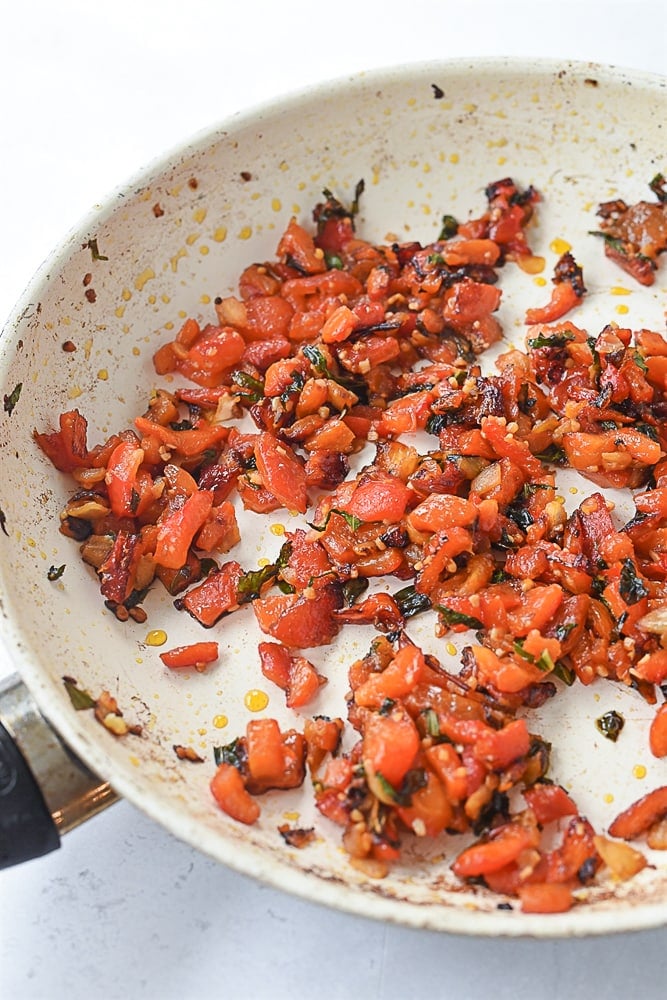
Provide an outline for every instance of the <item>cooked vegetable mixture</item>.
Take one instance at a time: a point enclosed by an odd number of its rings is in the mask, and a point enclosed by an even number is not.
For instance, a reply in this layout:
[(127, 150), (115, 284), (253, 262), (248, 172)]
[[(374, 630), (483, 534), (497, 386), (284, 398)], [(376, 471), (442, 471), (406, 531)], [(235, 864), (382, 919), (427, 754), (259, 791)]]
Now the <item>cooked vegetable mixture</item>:
[[(272, 259), (245, 268), (236, 295), (216, 300), (214, 323), (191, 318), (154, 354), (155, 371), (182, 387), (156, 389), (132, 426), (89, 448), (85, 417), (75, 409), (62, 414), (58, 431), (34, 434), (40, 449), (78, 486), (62, 514), (62, 531), (80, 543), (82, 557), (97, 573), (104, 602), (120, 620), (145, 620), (142, 598), (154, 583), (164, 586), (180, 608), (210, 630), (249, 603), (265, 636), (256, 653), (263, 675), (284, 692), (287, 706), (304, 710), (327, 680), (303, 652), (330, 643), (347, 624), (369, 625), (368, 654), (350, 665), (346, 720), (315, 715), (285, 732), (273, 718), (256, 718), (228, 745), (217, 749), (211, 792), (223, 810), (243, 824), (259, 819), (261, 793), (311, 782), (318, 811), (339, 827), (352, 864), (378, 878), (399, 858), (406, 836), (474, 835), (451, 866), (460, 879), (514, 898), (524, 912), (563, 912), (603, 866), (626, 879), (646, 865), (643, 854), (623, 842), (646, 833), (651, 847), (667, 848), (667, 787), (658, 788), (620, 814), (605, 837), (595, 831), (567, 792), (548, 778), (550, 746), (529, 728), (530, 711), (558, 694), (559, 687), (607, 679), (636, 689), (655, 710), (648, 739), (655, 757), (667, 756), (667, 706), (660, 688), (667, 680), (667, 340), (658, 332), (609, 326), (591, 334), (566, 318), (586, 294), (582, 269), (570, 252), (557, 263), (550, 302), (527, 311), (525, 349), (500, 352), (493, 372), (483, 374), (477, 356), (501, 340), (499, 275), (504, 266), (534, 267), (526, 230), (541, 196), (508, 178), (489, 185), (484, 213), (465, 223), (446, 215), (436, 240), (375, 245), (355, 232), (361, 182), (349, 207), (328, 191), (314, 209), (312, 230), (291, 219)], [(664, 245), (663, 183), (652, 182), (660, 201), (650, 211), (601, 205), (607, 252), (622, 262), (650, 259), (635, 276), (644, 283)], [(284, 508), (303, 515), (303, 526), (288, 532), (276, 561), (248, 570), (230, 555), (239, 540), (238, 505), (262, 515)], [(451, 633), (470, 633), (459, 672), (452, 672), (409, 639), (410, 618), (431, 612), (444, 651)], [(167, 667), (206, 670), (218, 656), (218, 642), (201, 642), (161, 654)], [(570, 515), (556, 491), (556, 466), (572, 467), (593, 483), (590, 493)], [(601, 487), (631, 489), (636, 514), (620, 525)], [(657, 236), (649, 249), (633, 249), (641, 214)], [(313, 831), (279, 831), (292, 846), (307, 846)], [(616, 740), (624, 720), (604, 717), (599, 732)]]

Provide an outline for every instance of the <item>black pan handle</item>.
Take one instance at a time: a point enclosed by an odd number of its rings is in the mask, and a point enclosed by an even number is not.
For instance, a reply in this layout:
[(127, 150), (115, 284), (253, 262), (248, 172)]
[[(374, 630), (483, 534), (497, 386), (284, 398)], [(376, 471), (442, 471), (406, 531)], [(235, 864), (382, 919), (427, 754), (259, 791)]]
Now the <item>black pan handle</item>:
[(60, 846), (61, 836), (117, 800), (117, 796), (109, 784), (98, 777), (70, 751), (40, 712), (27, 688), (17, 675), (0, 682), (0, 869), (46, 854)]

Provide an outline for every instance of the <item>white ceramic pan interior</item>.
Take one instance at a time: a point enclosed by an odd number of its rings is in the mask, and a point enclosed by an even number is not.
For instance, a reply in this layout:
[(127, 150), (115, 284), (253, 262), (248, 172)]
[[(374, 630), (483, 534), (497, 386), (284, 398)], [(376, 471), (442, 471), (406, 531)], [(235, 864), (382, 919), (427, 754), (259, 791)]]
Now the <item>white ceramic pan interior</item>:
[[(428, 846), (415, 837), (401, 865), (379, 882), (350, 867), (340, 846), (340, 830), (317, 814), (308, 791), (264, 795), (260, 824), (243, 828), (220, 812), (209, 793), (214, 748), (242, 734), (250, 717), (245, 695), (256, 688), (270, 695), (264, 713), (294, 726), (281, 692), (261, 676), (256, 648), (261, 637), (249, 606), (206, 633), (157, 586), (145, 603), (149, 621), (120, 623), (104, 607), (94, 575), (79, 560), (76, 544), (59, 533), (59, 515), (71, 487), (36, 448), (31, 432), (56, 428), (58, 414), (75, 406), (87, 417), (91, 445), (132, 422), (157, 384), (151, 354), (190, 316), (214, 322), (213, 299), (236, 292), (236, 279), (246, 264), (271, 258), (290, 215), (305, 223), (325, 187), (349, 202), (360, 177), (367, 182), (357, 223), (360, 234), (373, 240), (436, 238), (444, 212), (463, 218), (482, 214), (485, 185), (508, 175), (543, 194), (530, 238), (534, 252), (545, 257), (547, 278), (558, 258), (553, 240), (566, 240), (583, 266), (589, 293), (575, 320), (595, 334), (609, 321), (664, 331), (667, 266), (650, 289), (641, 289), (603, 257), (600, 241), (591, 235), (598, 203), (620, 196), (630, 203), (648, 196), (648, 181), (667, 165), (665, 80), (589, 65), (500, 61), (439, 63), (368, 74), (328, 84), (236, 117), (182, 147), (115, 193), (65, 240), (30, 285), (0, 339), (1, 392), (7, 397), (20, 385), (18, 402), (1, 416), (2, 632), (14, 661), (49, 719), (75, 751), (127, 798), (180, 837), (225, 864), (301, 896), (370, 917), (467, 934), (583, 935), (655, 926), (667, 923), (667, 857), (654, 854), (650, 866), (632, 881), (581, 890), (582, 902), (567, 914), (537, 917), (497, 908), (499, 898), (460, 885), (448, 868), (463, 842), (449, 837)], [(530, 725), (554, 743), (551, 775), (571, 792), (588, 818), (603, 832), (620, 809), (667, 778), (667, 763), (651, 757), (646, 739), (651, 710), (636, 693), (600, 682), (586, 689), (578, 684), (549, 703)], [(337, 644), (308, 652), (329, 682), (307, 712), (344, 716), (347, 665), (368, 649), (373, 630), (360, 626), (344, 631)], [(164, 629), (170, 647), (212, 637), (220, 642), (220, 662), (205, 674), (168, 672), (146, 640), (149, 629)], [(116, 739), (84, 711), (75, 712), (62, 682), (65, 673), (94, 695), (107, 688), (117, 699), (128, 722), (141, 724), (142, 735)], [(522, 343), (524, 307), (543, 303), (548, 293), (515, 267), (502, 273), (503, 300), (499, 314), (509, 342)], [(303, 523), (285, 510), (265, 518), (249, 515), (250, 527), (234, 557), (250, 570), (278, 552), (281, 530)], [(457, 661), (434, 636), (433, 619), (425, 615), (409, 623), (408, 633), (452, 669)], [(286, 818), (317, 830), (317, 841), (301, 851), (286, 846), (276, 829)], [(627, 719), (622, 739), (615, 744), (601, 737), (594, 719), (614, 707)], [(206, 761), (197, 765), (175, 757), (173, 744), (191, 745)], [(575, 479), (563, 486), (571, 503), (579, 503), (591, 485)], [(57, 582), (46, 578), (51, 564), (67, 569)]]

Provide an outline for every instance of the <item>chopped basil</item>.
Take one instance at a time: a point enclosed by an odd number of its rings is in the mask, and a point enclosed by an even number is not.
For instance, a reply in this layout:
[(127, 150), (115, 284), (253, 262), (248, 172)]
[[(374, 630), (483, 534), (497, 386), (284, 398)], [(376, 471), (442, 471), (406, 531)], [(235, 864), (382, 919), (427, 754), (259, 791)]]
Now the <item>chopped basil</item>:
[(329, 374), (327, 360), (320, 349), (314, 345), (304, 344), (302, 348), (302, 351), (304, 355), (316, 369), (328, 378)]
[(518, 639), (513, 642), (513, 649), (515, 653), (523, 659), (531, 663), (535, 662), (533, 655), (525, 651), (523, 647), (524, 639)]
[(667, 203), (667, 178), (660, 172), (653, 177), (649, 184), (650, 190), (655, 194), (659, 202), (663, 204)]
[(544, 462), (559, 466), (563, 466), (567, 464), (567, 458), (564, 450), (555, 444), (552, 444), (541, 453), (535, 455), (537, 458)]
[[(330, 371), (327, 359), (321, 349), (311, 344), (304, 344), (301, 349), (303, 354), (311, 364), (323, 377), (328, 378), (352, 392), (358, 397), (360, 403), (365, 403), (368, 398), (368, 389), (364, 380), (354, 376), (334, 373)], [(391, 328), (394, 328), (392, 323)]]
[(305, 375), (300, 371), (294, 371), (292, 374), (292, 380), (283, 391), (280, 395), (280, 400), (284, 405), (288, 403), (290, 399), (294, 394), (299, 393), (305, 384)]
[(459, 625), (463, 625), (471, 629), (478, 630), (483, 628), (482, 622), (477, 618), (454, 610), (441, 605), (435, 605), (435, 609), (439, 612), (445, 624), (450, 626)]
[(622, 240), (607, 233), (600, 231), (589, 231), (589, 235), (601, 237), (609, 248), (620, 256), (628, 257), (632, 256), (632, 260), (643, 261), (650, 265), (652, 269), (655, 268), (655, 262), (649, 257), (644, 254), (638, 253), (630, 254), (628, 244)]
[(4, 409), (10, 416), (18, 402), (22, 389), (22, 383), (18, 382), (10, 394), (3, 397), (4, 403)]
[(426, 772), (421, 768), (414, 768), (407, 772), (398, 790), (378, 770), (375, 774), (375, 778), (383, 794), (383, 798), (399, 806), (408, 807), (411, 803), (413, 794), (427, 784)]
[(422, 713), (424, 720), (426, 735), (433, 737), (440, 737), (440, 728), (437, 713), (431, 708), (427, 708)]
[(403, 617), (408, 618), (431, 608), (431, 602), (427, 595), (417, 592), (414, 586), (410, 585), (398, 591), (392, 595)]
[(631, 605), (636, 603), (648, 595), (649, 591), (645, 585), (637, 575), (635, 567), (632, 559), (627, 558), (623, 560), (620, 576), (619, 587), (620, 594), (626, 603)]
[(538, 491), (545, 489), (549, 490), (554, 488), (551, 485), (538, 483), (525, 483), (522, 489), (523, 496), (527, 499)]
[(79, 687), (76, 681), (70, 677), (63, 677), (63, 683), (73, 706), (77, 711), (95, 708), (96, 704), (96, 700), (85, 690)]
[(552, 674), (568, 686), (572, 686), (576, 678), (575, 672), (561, 660), (559, 660), (555, 663)]
[(343, 598), (345, 605), (349, 607), (353, 605), (359, 596), (365, 592), (369, 585), (369, 580), (365, 577), (360, 576), (350, 579), (345, 582), (342, 587)]
[(513, 649), (516, 654), (528, 662), (533, 664), (540, 670), (545, 673), (550, 673), (559, 679), (568, 686), (571, 686), (575, 678), (574, 672), (560, 660), (554, 662), (548, 650), (544, 649), (538, 658), (531, 654), (527, 653), (523, 647), (524, 639), (516, 639), (513, 644)]
[(520, 500), (519, 502), (510, 504), (506, 509), (506, 516), (510, 518), (516, 525), (520, 529), (525, 532), (534, 522), (534, 519), (528, 510), (522, 504)]
[(458, 222), (455, 217), (449, 214), (442, 215), (441, 228), (438, 239), (444, 241), (449, 239), (456, 235), (458, 231)]
[(610, 710), (596, 720), (596, 726), (603, 736), (613, 742), (616, 742), (625, 724), (625, 720), (619, 713), (614, 710)]
[(344, 519), (353, 532), (355, 531), (364, 523), (361, 519), (354, 515), (339, 509), (332, 508), (331, 513), (336, 513)]
[[(260, 596), (260, 592), (266, 585), (277, 577), (281, 569), (287, 565), (292, 552), (292, 545), (291, 541), (285, 541), (281, 547), (278, 557), (275, 562), (266, 565), (257, 570), (244, 573), (239, 580), (237, 590), (240, 603), (246, 603)], [(287, 593), (294, 593), (294, 588), (284, 584), (290, 589), (286, 590), (282, 585), (280, 589)]]
[(321, 191), (326, 200), (323, 205), (318, 205), (316, 211), (316, 220), (318, 224), (318, 230), (322, 229), (324, 223), (330, 219), (339, 218), (339, 219), (348, 217), (353, 220), (355, 215), (358, 214), (360, 197), (365, 188), (365, 182), (363, 178), (356, 183), (354, 199), (349, 208), (344, 205), (335, 196), (330, 189), (325, 188)]
[(427, 420), (425, 428), (426, 432), (435, 435), (437, 435), (451, 423), (453, 418), (451, 411), (450, 413), (431, 414)]
[(237, 738), (228, 744), (223, 746), (214, 746), (213, 751), (215, 764), (218, 766), (223, 763), (230, 764), (240, 770), (242, 770), (246, 761), (246, 748), (244, 742), (241, 738)]
[(267, 565), (256, 571), (250, 571), (243, 574), (239, 580), (237, 588), (240, 602), (243, 603), (253, 600), (259, 596), (262, 589), (266, 584), (277, 576), (278, 568), (277, 564), (273, 563)]
[(357, 183), (355, 187), (355, 193), (353, 201), (350, 208), (350, 214), (353, 218), (357, 213), (358, 215), (360, 198), (365, 188), (365, 182), (362, 177)]
[(528, 340), (528, 346), (533, 349), (548, 348), (561, 348), (574, 339), (574, 334), (565, 331), (565, 332), (556, 333), (549, 336), (542, 334)]
[(544, 649), (535, 662), (538, 669), (544, 672), (552, 672), (555, 668), (555, 664), (548, 650)]
[(656, 427), (645, 423), (636, 423), (634, 429), (638, 432), (643, 434), (655, 442), (660, 441)]
[(554, 636), (559, 642), (563, 642), (574, 628), (576, 628), (576, 622), (570, 622), (561, 624), (554, 629)]
[(376, 771), (375, 778), (383, 794), (384, 800), (395, 803), (396, 805), (400, 805), (399, 794), (392, 784), (379, 772)]
[(237, 369), (237, 371), (233, 371), (231, 375), (232, 382), (244, 389), (243, 397), (250, 400), (256, 404), (264, 395), (264, 384), (261, 380), (246, 372)]
[(63, 564), (58, 567), (54, 566), (55, 565), (50, 566), (47, 572), (47, 579), (50, 581), (55, 581), (61, 578), (64, 573), (66, 568), (66, 564)]

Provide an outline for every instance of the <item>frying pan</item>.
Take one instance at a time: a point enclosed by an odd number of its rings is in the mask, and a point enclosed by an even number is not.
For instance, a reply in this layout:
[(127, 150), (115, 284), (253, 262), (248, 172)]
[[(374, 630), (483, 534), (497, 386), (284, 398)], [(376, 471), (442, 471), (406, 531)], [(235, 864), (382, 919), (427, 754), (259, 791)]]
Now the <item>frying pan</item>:
[[(149, 639), (150, 630), (163, 630), (171, 647), (210, 638), (157, 587), (146, 598), (147, 622), (119, 622), (102, 604), (94, 574), (80, 562), (76, 544), (59, 533), (59, 515), (72, 489), (33, 444), (33, 430), (54, 430), (60, 413), (75, 406), (87, 417), (91, 445), (130, 425), (158, 384), (151, 357), (188, 316), (212, 322), (214, 298), (233, 293), (245, 265), (270, 258), (291, 215), (306, 223), (324, 188), (349, 201), (361, 177), (366, 186), (357, 223), (360, 234), (379, 242), (390, 239), (434, 240), (443, 213), (463, 218), (481, 214), (487, 184), (507, 175), (543, 194), (530, 245), (553, 266), (558, 241), (567, 241), (583, 264), (589, 292), (576, 321), (594, 333), (621, 316), (631, 328), (664, 329), (665, 271), (650, 289), (631, 288), (592, 235), (597, 203), (619, 197), (631, 202), (647, 197), (647, 182), (665, 166), (664, 129), (667, 113), (665, 79), (591, 64), (499, 60), (430, 63), (363, 74), (310, 89), (237, 116), (186, 143), (122, 187), (69, 234), (31, 282), (0, 339), (1, 421), (1, 633), (22, 679), (13, 679), (0, 697), (8, 737), (1, 742), (0, 797), (3, 802), (3, 852), (8, 862), (57, 847), (60, 832), (119, 797), (126, 797), (172, 833), (231, 867), (292, 893), (368, 917), (470, 935), (583, 935), (660, 926), (667, 922), (667, 864), (655, 851), (649, 867), (627, 883), (604, 879), (567, 914), (539, 916), (498, 908), (498, 897), (458, 883), (448, 867), (463, 843), (459, 839), (407, 844), (404, 861), (380, 882), (349, 866), (335, 828), (315, 812), (309, 790), (264, 795), (260, 824), (243, 828), (219, 811), (209, 793), (215, 748), (231, 741), (257, 713), (256, 690), (270, 696), (261, 712), (290, 727), (302, 723), (261, 676), (256, 648), (261, 637), (249, 607), (216, 626), (220, 663), (207, 673), (166, 671)], [(651, 711), (634, 692), (603, 682), (562, 691), (530, 724), (554, 745), (551, 776), (566, 786), (596, 828), (604, 831), (618, 810), (667, 778), (667, 763), (649, 757), (646, 734)], [(344, 715), (347, 668), (369, 645), (373, 633), (361, 626), (348, 628), (336, 643), (307, 654), (329, 680), (307, 714)], [(277, 555), (282, 536), (302, 522), (285, 510), (260, 521), (249, 517), (234, 556), (248, 570)], [(116, 738), (72, 701), (63, 676), (94, 696), (108, 690), (139, 733)], [(504, 276), (500, 317), (509, 343), (522, 343), (522, 313), (541, 293), (517, 268)], [(433, 621), (424, 616), (408, 629), (412, 638), (453, 670), (457, 661), (434, 636)], [(286, 845), (275, 829), (287, 819), (317, 831), (315, 842), (300, 850)], [(622, 739), (613, 744), (601, 737), (594, 720), (613, 707), (627, 719)], [(564, 479), (567, 502), (580, 502), (589, 487), (579, 479)], [(203, 763), (178, 759), (175, 745), (192, 746)], [(621, 518), (627, 497), (612, 495)]]

